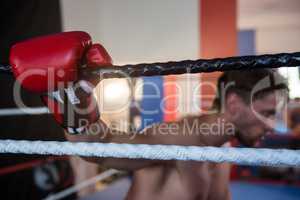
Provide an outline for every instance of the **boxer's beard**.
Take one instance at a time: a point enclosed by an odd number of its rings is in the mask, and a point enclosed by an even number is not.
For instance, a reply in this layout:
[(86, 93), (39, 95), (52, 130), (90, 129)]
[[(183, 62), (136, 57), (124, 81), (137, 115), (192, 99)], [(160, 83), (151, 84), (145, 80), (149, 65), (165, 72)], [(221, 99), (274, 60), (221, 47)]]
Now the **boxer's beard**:
[(237, 131), (235, 135), (235, 136), (241, 144), (247, 147), (253, 147), (254, 143), (254, 142), (249, 140), (244, 137), (243, 136), (240, 132)]

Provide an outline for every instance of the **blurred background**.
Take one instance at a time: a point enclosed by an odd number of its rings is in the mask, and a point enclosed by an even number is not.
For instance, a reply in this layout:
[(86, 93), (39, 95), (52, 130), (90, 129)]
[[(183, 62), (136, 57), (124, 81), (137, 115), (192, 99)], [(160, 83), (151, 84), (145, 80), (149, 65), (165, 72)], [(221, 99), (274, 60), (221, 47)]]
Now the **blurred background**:
[[(12, 44), (29, 37), (63, 31), (79, 30), (88, 32), (95, 42), (103, 44), (113, 58), (114, 64), (119, 65), (133, 63), (221, 57), (289, 52), (300, 51), (300, 0), (228, 0), (224, 1), (212, 0), (155, 0), (151, 1), (143, 0), (98, 0), (82, 1), (78, 0), (32, 1), (4, 1), (2, 7), (6, 11), (1, 18), (1, 23), (5, 29), (1, 33), (1, 51), (7, 52)], [(102, 119), (109, 124), (114, 124), (122, 131), (140, 130), (153, 123), (164, 121), (174, 121), (188, 115), (199, 115), (209, 110), (215, 94), (214, 84), (221, 73), (210, 73), (208, 74), (187, 74), (177, 76), (106, 80), (100, 83), (95, 90), (102, 113)], [(36, 197), (30, 196), (29, 199), (40, 199), (64, 190), (75, 184), (89, 183), (87, 187), (77, 187), (75, 196), (65, 195), (65, 198), (100, 199), (123, 199), (130, 184), (129, 174), (112, 171), (108, 171), (100, 166), (85, 162), (76, 157), (58, 158), (40, 158), (21, 155), (13, 157), (9, 155), (1, 158), (0, 178), (2, 186), (17, 188), (7, 182), (24, 182), (22, 187), (34, 185), (38, 181), (40, 195)], [(231, 190), (233, 199), (300, 199), (300, 170), (296, 168), (277, 168), (234, 166), (231, 169)], [(38, 98), (24, 92), (23, 96), (32, 108), (26, 113), (16, 108), (12, 100), (12, 80), (7, 76), (1, 74), (2, 88), (6, 95), (0, 98), (1, 138), (63, 140), (61, 130), (55, 124)], [(300, 149), (300, 76), (299, 67), (294, 68), (280, 68), (279, 72), (288, 80), (290, 91), (290, 100), (284, 113), (279, 113), (275, 132), (261, 142), (260, 147)], [(7, 63), (8, 53), (1, 55), (0, 63)], [(31, 184), (26, 183), (24, 176), (32, 178)], [(57, 176), (68, 172), (68, 176)], [(234, 141), (231, 146), (239, 146)], [(163, 98), (171, 94), (172, 98)], [(49, 181), (53, 184), (50, 188)]]

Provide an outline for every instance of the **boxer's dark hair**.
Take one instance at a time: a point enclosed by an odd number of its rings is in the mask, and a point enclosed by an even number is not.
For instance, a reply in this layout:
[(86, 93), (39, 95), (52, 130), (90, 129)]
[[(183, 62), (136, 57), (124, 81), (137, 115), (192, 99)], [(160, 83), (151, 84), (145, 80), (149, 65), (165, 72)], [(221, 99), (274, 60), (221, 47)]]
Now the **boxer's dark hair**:
[(261, 98), (273, 91), (278, 90), (286, 90), (288, 93), (288, 86), (285, 79), (274, 69), (260, 69), (258, 70), (246, 70), (226, 71), (219, 77), (217, 85), (217, 93), (213, 103), (213, 109), (217, 109), (221, 111), (223, 105), (225, 105), (226, 98), (230, 93), (234, 93), (238, 95), (244, 102), (248, 104), (253, 100)]

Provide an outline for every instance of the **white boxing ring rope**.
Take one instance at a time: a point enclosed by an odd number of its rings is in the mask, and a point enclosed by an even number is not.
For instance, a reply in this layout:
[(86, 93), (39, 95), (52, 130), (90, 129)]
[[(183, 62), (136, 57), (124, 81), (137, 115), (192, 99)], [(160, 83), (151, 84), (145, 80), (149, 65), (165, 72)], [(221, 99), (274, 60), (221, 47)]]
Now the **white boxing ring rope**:
[(92, 185), (99, 181), (101, 181), (113, 175), (118, 173), (120, 171), (113, 169), (109, 169), (109, 170), (102, 172), (102, 173), (95, 176), (78, 184), (75, 185), (63, 190), (58, 192), (54, 194), (51, 194), (43, 200), (58, 200), (66, 197), (71, 194), (76, 192), (90, 185)]
[(57, 155), (71, 155), (93, 157), (105, 157), (120, 158), (141, 159), (164, 160), (200, 161), (207, 161), (219, 163), (226, 162), (244, 165), (267, 166), (289, 166), (300, 167), (300, 150), (275, 149), (257, 148), (212, 147), (185, 146), (173, 145), (159, 145), (137, 144), (98, 143), (70, 142), (46, 141), (9, 140), (0, 140), (0, 153), (22, 153), (26, 154)]

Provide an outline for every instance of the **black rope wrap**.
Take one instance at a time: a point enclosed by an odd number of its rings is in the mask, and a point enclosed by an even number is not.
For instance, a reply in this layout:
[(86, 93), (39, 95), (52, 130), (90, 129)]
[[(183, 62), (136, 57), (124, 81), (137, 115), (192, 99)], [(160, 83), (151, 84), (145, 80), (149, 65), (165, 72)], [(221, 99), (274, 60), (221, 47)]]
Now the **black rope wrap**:
[[(264, 68), (294, 67), (300, 66), (300, 52), (293, 53), (268, 54), (264, 55), (252, 56), (230, 57), (226, 58), (204, 59), (194, 60), (174, 61), (161, 63), (159, 63), (127, 64), (129, 65), (117, 66), (101, 67), (97, 68), (83, 69), (81, 71), (84, 75), (89, 76), (93, 75), (100, 76), (103, 78), (116, 78), (129, 77), (152, 76), (159, 76), (180, 74), (189, 73), (214, 72), (215, 71), (242, 70), (252, 70)], [(0, 72), (9, 72), (9, 66), (1, 65)]]
[(136, 77), (145, 76), (160, 76), (176, 74), (192, 73), (209, 72), (219, 71), (238, 70), (250, 70), (255, 69), (268, 68), (291, 67), (300, 66), (300, 52), (294, 53), (287, 53), (273, 54), (254, 56), (228, 57), (230, 58), (203, 59), (195, 60), (187, 60), (175, 62), (174, 61), (162, 63), (148, 63), (132, 65), (116, 66), (106, 68), (92, 69), (84, 72), (89, 73), (96, 75), (100, 75), (104, 78)]

